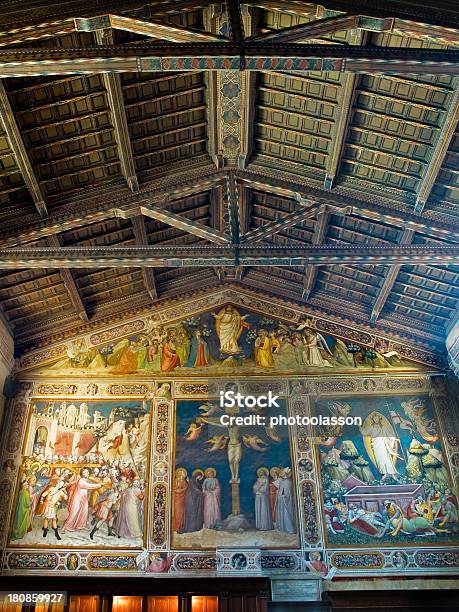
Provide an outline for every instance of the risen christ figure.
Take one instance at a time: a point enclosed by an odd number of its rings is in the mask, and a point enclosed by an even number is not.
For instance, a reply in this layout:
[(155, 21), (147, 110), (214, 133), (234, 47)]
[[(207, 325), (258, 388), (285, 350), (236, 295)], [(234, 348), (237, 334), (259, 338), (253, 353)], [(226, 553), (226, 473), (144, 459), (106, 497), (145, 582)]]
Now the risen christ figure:
[(220, 349), (221, 353), (232, 354), (237, 354), (242, 352), (242, 350), (238, 344), (238, 341), (244, 329), (250, 327), (245, 321), (248, 315), (241, 316), (237, 310), (229, 304), (217, 313), (212, 315), (216, 318), (216, 329), (220, 342)]

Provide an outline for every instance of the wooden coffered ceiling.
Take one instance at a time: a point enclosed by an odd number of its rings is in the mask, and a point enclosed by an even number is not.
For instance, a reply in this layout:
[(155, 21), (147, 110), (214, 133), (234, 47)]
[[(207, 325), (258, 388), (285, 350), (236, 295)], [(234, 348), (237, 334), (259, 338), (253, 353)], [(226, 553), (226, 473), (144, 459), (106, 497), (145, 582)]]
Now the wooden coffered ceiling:
[(293, 0), (212, 3), (207, 0), (117, 1), (18, 2), (3, 2), (0, 18), (0, 198), (0, 313), (14, 332), (18, 354), (57, 329), (76, 329), (195, 290), (231, 282), (257, 288), (391, 335), (401, 335), (442, 350), (446, 332), (457, 317), (459, 292), (459, 14), (452, 2), (401, 2), (328, 1), (321, 5)]

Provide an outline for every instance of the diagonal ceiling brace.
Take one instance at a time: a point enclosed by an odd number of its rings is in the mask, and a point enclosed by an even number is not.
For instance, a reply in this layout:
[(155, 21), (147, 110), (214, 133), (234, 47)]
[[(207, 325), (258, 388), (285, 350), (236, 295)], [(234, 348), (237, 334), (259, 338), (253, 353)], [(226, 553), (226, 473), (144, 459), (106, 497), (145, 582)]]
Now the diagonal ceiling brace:
[(155, 206), (142, 203), (140, 207), (140, 212), (144, 215), (162, 222), (167, 225), (180, 229), (188, 233), (217, 244), (224, 245), (231, 243), (228, 235), (220, 231), (204, 225), (196, 221), (190, 220), (185, 217)]
[[(85, 322), (89, 320), (87, 313), (79, 292), (71, 270), (64, 268), (59, 268), (59, 272), (65, 287), (68, 293), (73, 306), (81, 320)], [(47, 238), (47, 242), (50, 247), (59, 248), (62, 246), (60, 241), (57, 235), (52, 235)]]
[[(323, 244), (326, 236), (330, 217), (330, 212), (325, 208), (318, 213), (317, 216), (312, 240), (312, 244), (318, 246)], [(318, 270), (318, 266), (310, 266), (306, 265), (305, 270), (302, 299), (306, 302), (308, 300), (314, 287), (316, 281)]]
[(3, 83), (0, 79), (0, 120), (2, 124), (20, 172), (23, 178), (24, 182), (32, 197), (36, 208), (41, 217), (47, 216), (47, 209), (44, 201), (44, 197), (36, 177), (18, 126), (15, 119), (13, 110)]
[(265, 224), (244, 234), (241, 238), (241, 243), (253, 243), (268, 239), (277, 234), (307, 219), (313, 218), (318, 213), (317, 208), (302, 208), (304, 209), (294, 211), (280, 218)]
[[(385, 278), (380, 288), (370, 316), (372, 322), (376, 322), (380, 315), (392, 290), (402, 266), (399, 263), (388, 268)], [(414, 230), (405, 229), (401, 235), (398, 244), (401, 245), (411, 245), (415, 234)]]
[[(144, 217), (142, 215), (138, 215), (131, 218), (135, 238), (137, 246), (148, 246), (149, 244), (148, 238), (146, 230)], [(155, 276), (153, 268), (146, 267), (141, 269), (145, 287), (152, 301), (156, 301), (158, 298), (155, 279)]]
[[(138, 192), (139, 188), (138, 179), (136, 173), (129, 132), (120, 75), (113, 73), (103, 73), (102, 76), (105, 86), (112, 117), (121, 165), (122, 173), (126, 180), (132, 192)], [(113, 44), (113, 34), (111, 30), (97, 30), (95, 34), (99, 45), (106, 44)]]

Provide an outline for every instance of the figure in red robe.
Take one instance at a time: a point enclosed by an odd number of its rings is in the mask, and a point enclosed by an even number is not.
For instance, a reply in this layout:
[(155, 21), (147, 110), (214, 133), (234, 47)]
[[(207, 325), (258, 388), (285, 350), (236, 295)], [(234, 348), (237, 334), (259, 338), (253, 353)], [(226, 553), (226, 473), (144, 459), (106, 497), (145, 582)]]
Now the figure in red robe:
[(178, 468), (176, 472), (175, 479), (173, 502), (173, 530), (179, 533), (183, 530), (185, 522), (185, 499), (188, 487), (187, 476), (187, 471), (183, 468)]
[(194, 363), (194, 367), (204, 366), (208, 366), (207, 357), (207, 346), (205, 342), (202, 337), (202, 333), (199, 329), (195, 332), (197, 344), (197, 353), (196, 358)]
[(165, 372), (169, 372), (180, 366), (180, 359), (178, 355), (174, 344), (170, 338), (165, 343), (163, 347), (161, 365), (161, 371)]

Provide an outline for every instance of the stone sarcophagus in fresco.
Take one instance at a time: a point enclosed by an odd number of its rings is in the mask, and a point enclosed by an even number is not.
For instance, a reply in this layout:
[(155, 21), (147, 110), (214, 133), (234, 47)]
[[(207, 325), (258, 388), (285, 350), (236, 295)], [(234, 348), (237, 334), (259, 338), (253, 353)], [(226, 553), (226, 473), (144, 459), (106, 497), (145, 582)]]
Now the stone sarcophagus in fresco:
[[(327, 320), (270, 299), (226, 291), (159, 309), (138, 318), (87, 332), (76, 338), (56, 338), (56, 343), (44, 348), (36, 347), (16, 361), (17, 393), (8, 403), (0, 477), (2, 528), (3, 572), (61, 572), (170, 575), (295, 574), (317, 580), (335, 574), (398, 575), (402, 567), (407, 573), (454, 573), (457, 564), (459, 528), (457, 490), (459, 444), (452, 417), (455, 408), (447, 397), (439, 354)], [(237, 378), (239, 391), (256, 396), (271, 390), (279, 399), (277, 408), (238, 408), (237, 416), (262, 415), (266, 421), (223, 422), (215, 381), (232, 382)], [(330, 424), (330, 417), (344, 417), (345, 424)], [(270, 417), (285, 419), (270, 427)]]

